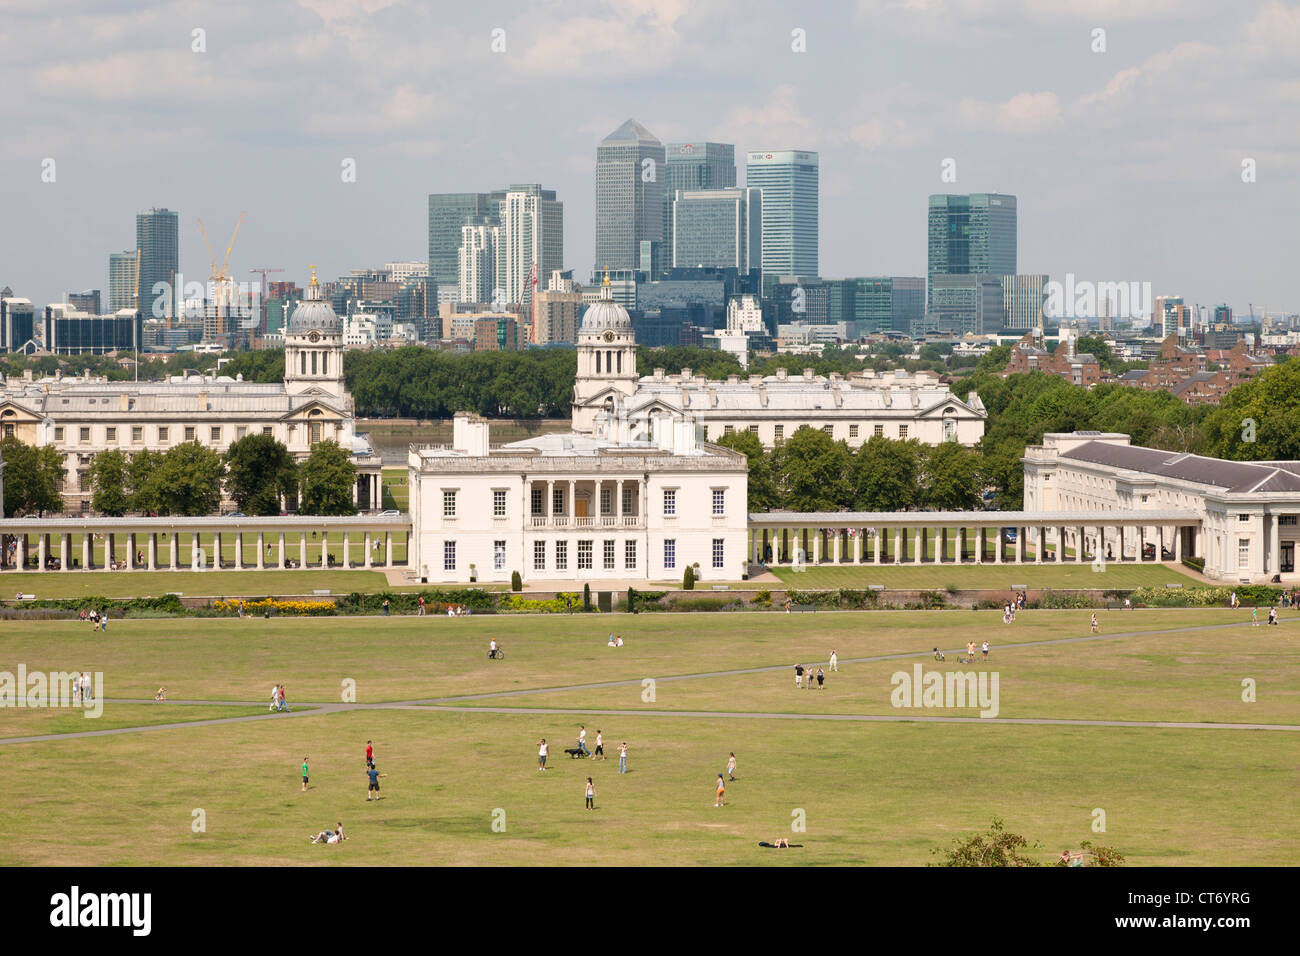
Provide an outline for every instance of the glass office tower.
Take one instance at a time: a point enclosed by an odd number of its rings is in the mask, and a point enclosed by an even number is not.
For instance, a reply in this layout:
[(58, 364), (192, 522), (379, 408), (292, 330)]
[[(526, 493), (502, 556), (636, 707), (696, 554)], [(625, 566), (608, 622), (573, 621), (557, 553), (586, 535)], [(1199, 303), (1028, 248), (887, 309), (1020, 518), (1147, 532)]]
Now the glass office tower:
[(629, 119), (598, 144), (595, 177), (595, 273), (606, 269), (636, 269), (640, 265), (642, 241), (663, 242), (664, 210), (667, 174), (665, 150), (662, 143), (649, 131), (633, 119)]
[(797, 150), (761, 150), (748, 151), (746, 187), (762, 189), (762, 269), (766, 292), (770, 277), (797, 275), (816, 276), (819, 272), (818, 242), (819, 232), (819, 158), (817, 153)]
[(499, 205), (504, 196), (504, 190), (491, 193), (464, 193), (432, 194), (428, 195), (428, 263), (429, 275), (436, 280), (437, 285), (457, 285), (459, 281), (459, 251), (462, 240), (462, 226), (487, 222), (490, 226), (498, 224)]
[(928, 229), (928, 278), (942, 275), (1015, 275), (1017, 268), (1017, 209), (1015, 196), (996, 194), (942, 194), (929, 196)]
[(760, 266), (762, 246), (762, 193), (758, 188), (731, 189), (676, 190), (672, 204), (671, 232), (674, 237), (671, 260), (672, 267), (732, 267), (744, 272)]
[(139, 308), (144, 317), (178, 316), (179, 295), (174, 286), (179, 268), (178, 213), (162, 208), (151, 208), (136, 215), (136, 247), (139, 251)]

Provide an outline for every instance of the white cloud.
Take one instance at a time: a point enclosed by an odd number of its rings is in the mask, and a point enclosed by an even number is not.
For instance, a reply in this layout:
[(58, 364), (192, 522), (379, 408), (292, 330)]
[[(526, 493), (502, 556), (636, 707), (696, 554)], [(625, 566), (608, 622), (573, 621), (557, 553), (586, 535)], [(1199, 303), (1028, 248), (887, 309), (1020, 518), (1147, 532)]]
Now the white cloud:
[(1063, 123), (1059, 100), (1054, 92), (1045, 91), (1036, 93), (1020, 92), (1004, 102), (996, 103), (986, 102), (970, 97), (962, 99), (958, 106), (958, 113), (964, 125), (973, 128), (992, 126), (999, 131), (1015, 133), (1032, 133), (1059, 126)]

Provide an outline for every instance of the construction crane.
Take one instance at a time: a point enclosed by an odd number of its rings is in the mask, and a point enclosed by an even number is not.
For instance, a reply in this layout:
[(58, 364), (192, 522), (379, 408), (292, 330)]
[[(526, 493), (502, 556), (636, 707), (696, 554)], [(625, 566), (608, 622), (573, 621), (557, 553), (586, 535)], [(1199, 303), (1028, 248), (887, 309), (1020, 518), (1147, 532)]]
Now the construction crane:
[(245, 213), (242, 209), (222, 262), (218, 264), (207, 236), (202, 219), (198, 218), (201, 234), (210, 257), (210, 278), (213, 290), (213, 305), (216, 311), (217, 320), (217, 330), (221, 335), (228, 331), (221, 317), (221, 308), (237, 304), (233, 289), (229, 288), (229, 259)]
[(286, 271), (282, 268), (251, 268), (248, 272), (260, 274), (262, 278), (260, 290), (261, 304), (261, 322), (260, 326), (261, 336), (265, 337), (267, 330), (267, 308), (266, 301), (269, 289), (267, 279), (268, 273), (281, 273)]
[(537, 340), (536, 317), (536, 288), (538, 284), (538, 266), (535, 259), (531, 266), (527, 281), (521, 295), (516, 312), (517, 320), (521, 325), (526, 322), (529, 330), (530, 344), (536, 344)]

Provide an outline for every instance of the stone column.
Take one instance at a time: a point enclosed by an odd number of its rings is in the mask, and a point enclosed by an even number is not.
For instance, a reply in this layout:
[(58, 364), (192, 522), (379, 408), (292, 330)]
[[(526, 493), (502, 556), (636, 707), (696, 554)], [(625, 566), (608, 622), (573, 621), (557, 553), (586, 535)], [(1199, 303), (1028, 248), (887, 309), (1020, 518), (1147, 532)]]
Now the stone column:
[(157, 533), (151, 532), (148, 536), (147, 567), (149, 571), (157, 570)]
[(256, 553), (255, 568), (262, 571), (265, 567), (265, 547), (264, 532), (259, 528), (256, 538)]
[(1025, 557), (1025, 540), (1028, 530), (1026, 527), (1017, 527), (1016, 563), (1023, 564)]
[(1280, 528), (1277, 515), (1270, 514), (1265, 517), (1269, 538), (1268, 564), (1264, 571), (1270, 575), (1279, 573), (1280, 567)]
[[(555, 514), (554, 509), (554, 498), (553, 494), (554, 486), (554, 480), (546, 480), (546, 499), (543, 507), (542, 516), (548, 519), (553, 519)], [(548, 520), (547, 524), (551, 524), (551, 520)]]
[(279, 569), (285, 569), (286, 565), (285, 549), (286, 539), (286, 534), (282, 530), (278, 535), (277, 558), (277, 565)]
[(168, 532), (169, 538), (169, 568), (176, 571), (179, 567), (178, 563), (179, 533), (175, 531)]
[(914, 559), (913, 563), (919, 564), (923, 562), (924, 556), (922, 538), (922, 529), (914, 526), (913, 531)]
[[(385, 567), (393, 567), (393, 536), (392, 532), (385, 532)], [(410, 546), (408, 534), (407, 544), (408, 552), (407, 560), (410, 560), (409, 550)]]
[(234, 568), (237, 570), (242, 570), (244, 565), (243, 542), (244, 532), (238, 528), (235, 532)]
[(373, 547), (372, 532), (367, 528), (364, 533), (364, 542), (363, 540), (364, 556), (363, 567), (369, 569), (373, 566), (372, 555)]
[(624, 479), (617, 479), (615, 483), (614, 496), (615, 494), (614, 508), (613, 508), (616, 519), (616, 525), (622, 528), (623, 520), (623, 493)]
[(978, 565), (983, 563), (984, 559), (984, 533), (985, 529), (983, 525), (979, 525), (974, 529), (975, 563)]
[(1080, 526), (1077, 531), (1076, 552), (1076, 556), (1075, 563), (1086, 563), (1085, 550), (1086, 530), (1084, 526)]
[(82, 546), (83, 552), (81, 564), (83, 569), (88, 570), (92, 568), (93, 546), (93, 532), (87, 530), (83, 535), (83, 541)]
[(307, 568), (307, 535), (305, 530), (300, 532), (300, 553), (299, 566), (301, 570)]
[(38, 570), (43, 571), (46, 569), (48, 554), (48, 544), (47, 535), (41, 533), (38, 537)]
[(71, 547), (71, 533), (65, 533), (60, 536), (60, 569), (64, 571), (69, 571)]
[(1174, 525), (1174, 557), (1175, 561), (1181, 564), (1182, 558), (1182, 548), (1183, 532), (1180, 526)]
[(1000, 564), (1004, 562), (1004, 529), (1000, 526), (995, 529), (996, 542), (995, 563)]
[(813, 564), (820, 564), (822, 559), (822, 534), (820, 528), (809, 529), (812, 536)]
[(878, 567), (881, 563), (881, 552), (882, 540), (886, 531), (881, 528), (877, 528), (877, 532), (874, 536), (874, 562)]

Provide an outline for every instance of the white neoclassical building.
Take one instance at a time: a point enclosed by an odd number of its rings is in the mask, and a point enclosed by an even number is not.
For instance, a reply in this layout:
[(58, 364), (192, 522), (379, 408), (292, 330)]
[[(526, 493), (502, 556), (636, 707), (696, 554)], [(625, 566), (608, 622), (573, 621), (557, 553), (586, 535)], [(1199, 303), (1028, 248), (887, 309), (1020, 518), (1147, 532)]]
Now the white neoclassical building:
[(355, 432), (353, 401), (344, 384), (342, 326), (330, 304), (322, 299), (314, 273), (306, 297), (293, 312), (285, 332), (285, 373), (282, 383), (256, 383), (214, 373), (177, 375), (164, 382), (111, 381), (103, 376), (82, 375), (0, 380), (0, 437), (15, 437), (31, 445), (56, 447), (65, 459), (65, 475), (62, 490), (67, 514), (87, 513), (92, 491), (87, 477), (92, 457), (98, 452), (117, 448), (130, 454), (141, 450), (164, 451), (178, 444), (195, 441), (223, 454), (233, 442), (250, 434), (270, 434), (283, 443), (297, 460), (305, 459), (317, 443), (328, 438), (350, 452), (359, 472), (355, 499), (363, 511), (381, 507), (380, 461), (366, 435)]
[[(472, 415), (456, 415), (451, 446), (412, 446), (409, 454), (411, 536), (409, 566), (428, 583), (509, 582), (515, 571), (527, 582), (680, 582), (687, 565), (694, 565), (700, 581), (737, 581), (747, 575), (747, 462), (743, 454), (698, 440), (696, 423), (679, 409), (664, 407), (629, 408), (623, 387), (615, 387), (597, 403), (575, 404), (574, 431), (492, 446), (489, 423)], [(622, 385), (635, 381), (635, 344), (627, 311), (606, 297), (588, 310), (579, 334), (577, 395), (594, 375)]]
[[(1158, 518), (1120, 544), (1113, 535), (1103, 543), (1103, 553), (1120, 552), (1130, 559), (1139, 539), (1150, 552), (1157, 542), (1167, 557), (1196, 556), (1204, 559), (1206, 576), (1230, 582), (1271, 580), (1277, 574), (1284, 583), (1300, 579), (1296, 572), (1297, 518), (1300, 513), (1300, 461), (1238, 462), (1130, 445), (1129, 436), (1115, 433), (1079, 432), (1044, 434), (1043, 445), (1027, 447), (1024, 459), (1024, 503), (1026, 511), (1045, 510), (1089, 517), (1093, 526), (1111, 514), (1160, 513), (1172, 510), (1196, 514), (1198, 522), (1183, 525), (1179, 541), (1160, 535)], [(1094, 549), (1100, 540), (1096, 529), (1083, 531), (1086, 551)]]

